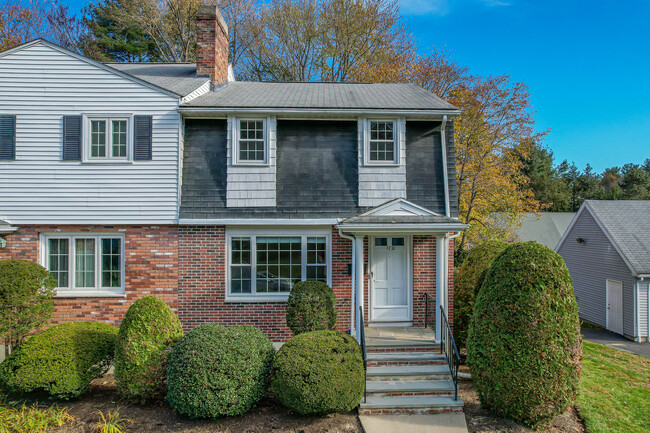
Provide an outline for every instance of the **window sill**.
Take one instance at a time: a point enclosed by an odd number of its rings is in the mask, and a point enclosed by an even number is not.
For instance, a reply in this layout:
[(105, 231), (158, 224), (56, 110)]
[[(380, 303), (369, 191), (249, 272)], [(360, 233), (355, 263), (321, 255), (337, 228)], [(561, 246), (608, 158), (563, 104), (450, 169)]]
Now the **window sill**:
[(364, 166), (369, 167), (399, 167), (401, 164), (393, 162), (366, 162), (365, 161)]
[(277, 295), (273, 296), (265, 295), (267, 296), (261, 295), (239, 296), (227, 295), (225, 299), (225, 303), (266, 303), (283, 302), (287, 302), (289, 295)]
[(241, 166), (242, 167), (270, 167), (271, 165), (270, 163), (266, 162), (256, 162), (250, 161), (252, 162), (244, 161), (236, 161), (238, 162), (233, 162), (232, 165), (237, 167)]
[(108, 164), (121, 165), (132, 164), (135, 162), (132, 160), (83, 160), (82, 163), (85, 164), (99, 164), (110, 165)]
[(86, 297), (103, 298), (107, 297), (122, 298), (126, 297), (125, 291), (120, 292), (105, 290), (88, 290), (84, 291), (80, 290), (58, 290), (57, 288), (55, 298), (69, 298)]

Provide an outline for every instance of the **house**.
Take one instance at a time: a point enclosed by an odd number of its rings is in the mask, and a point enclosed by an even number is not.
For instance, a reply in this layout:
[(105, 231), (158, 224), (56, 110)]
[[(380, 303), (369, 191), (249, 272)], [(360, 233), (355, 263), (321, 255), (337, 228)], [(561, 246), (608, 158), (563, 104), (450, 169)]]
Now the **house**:
[(579, 210), (556, 248), (566, 263), (571, 275), (581, 318), (636, 341), (648, 341), (650, 301), (649, 293), (650, 271), (650, 201), (608, 201), (586, 200)]
[[(337, 297), (338, 330), (352, 333), (363, 343), (363, 326), (384, 326), (374, 334), (417, 336), (390, 343), (402, 351), (375, 359), (376, 377), (393, 376), (394, 370), (382, 370), (396, 355), (404, 365), (419, 356), (410, 350), (439, 349), (453, 325), (453, 240), (465, 227), (457, 218), (453, 121), (458, 109), (414, 84), (269, 83), (235, 81), (228, 66), (228, 29), (216, 6), (201, 6), (197, 15), (197, 64), (101, 64), (40, 39), (0, 53), (0, 219), (5, 221), (6, 246), (0, 250), (0, 257), (34, 260), (51, 270), (58, 282), (53, 323), (74, 320), (98, 320), (118, 325), (131, 302), (150, 293), (166, 301), (177, 313), (186, 330), (207, 322), (256, 325), (276, 342), (292, 337), (285, 323), (285, 304), (294, 281), (311, 279), (328, 282)], [(449, 397), (454, 386), (449, 378), (435, 388), (443, 400), (376, 401), (369, 399), (366, 410), (445, 411), (463, 406)], [(409, 375), (450, 374), (443, 357), (433, 354)], [(406, 382), (403, 392), (427, 391), (428, 381), (415, 390)], [(382, 336), (376, 336), (377, 352), (383, 347)]]
[(515, 232), (514, 237), (517, 242), (535, 241), (552, 249), (556, 247), (566, 230), (576, 214), (575, 212), (542, 212), (540, 213), (528, 213), (524, 214), (521, 225)]

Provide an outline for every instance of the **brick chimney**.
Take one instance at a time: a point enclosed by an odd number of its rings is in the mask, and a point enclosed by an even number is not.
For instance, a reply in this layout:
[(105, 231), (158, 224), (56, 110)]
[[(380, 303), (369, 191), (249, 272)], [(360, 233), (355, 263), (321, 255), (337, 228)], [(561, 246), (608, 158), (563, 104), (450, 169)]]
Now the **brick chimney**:
[(216, 5), (201, 5), (198, 9), (196, 18), (197, 22), (197, 38), (196, 57), (197, 75), (210, 75), (213, 85), (219, 85), (224, 84), (228, 81), (229, 49), (229, 43), (228, 28)]

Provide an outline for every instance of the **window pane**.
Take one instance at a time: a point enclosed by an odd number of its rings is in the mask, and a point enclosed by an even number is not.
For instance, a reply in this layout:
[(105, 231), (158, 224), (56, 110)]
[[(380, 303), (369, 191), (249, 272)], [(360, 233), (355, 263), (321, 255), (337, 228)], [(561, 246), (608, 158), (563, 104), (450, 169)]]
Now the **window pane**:
[(404, 238), (392, 238), (392, 246), (404, 246)]
[(306, 279), (326, 282), (327, 280), (326, 276), (327, 272), (327, 241), (325, 237), (309, 237), (307, 240), (307, 271)]
[(113, 288), (121, 287), (121, 239), (117, 238), (107, 238), (105, 239), (101, 239), (101, 261), (102, 267), (101, 271), (102, 275), (102, 287)]
[(239, 161), (264, 161), (265, 157), (264, 156), (265, 145), (264, 136), (264, 122), (260, 120), (256, 121), (241, 120), (240, 122), (239, 141)]
[(91, 120), (91, 157), (106, 157), (106, 120)]
[(112, 120), (112, 157), (126, 157), (127, 145), (127, 120)]
[(250, 238), (246, 237), (231, 238), (231, 293), (251, 293), (251, 273), (250, 250), (251, 245)]
[(387, 238), (375, 238), (375, 246), (387, 246)]
[(86, 288), (95, 287), (95, 239), (75, 239), (75, 287)]
[(68, 265), (69, 243), (68, 239), (49, 239), (48, 244), (48, 269), (57, 281), (57, 287), (64, 288), (70, 287), (68, 281), (69, 276), (69, 269)]
[(257, 237), (256, 241), (257, 257), (256, 290), (263, 293), (268, 292), (278, 293), (279, 292), (289, 292), (294, 283), (301, 280), (301, 249), (302, 245), (300, 237)]

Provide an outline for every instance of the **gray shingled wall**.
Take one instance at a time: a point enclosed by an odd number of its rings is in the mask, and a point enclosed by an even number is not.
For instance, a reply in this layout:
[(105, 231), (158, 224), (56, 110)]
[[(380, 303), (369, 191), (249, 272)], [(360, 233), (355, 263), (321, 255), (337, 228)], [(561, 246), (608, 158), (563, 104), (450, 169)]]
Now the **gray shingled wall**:
[(440, 122), (414, 122), (406, 122), (406, 177), (407, 199), (419, 205), (444, 215), (445, 211), (445, 197), (444, 184), (442, 175), (443, 171), (440, 126)]

